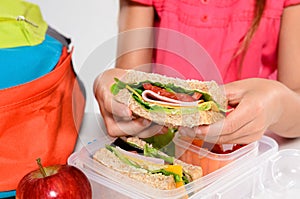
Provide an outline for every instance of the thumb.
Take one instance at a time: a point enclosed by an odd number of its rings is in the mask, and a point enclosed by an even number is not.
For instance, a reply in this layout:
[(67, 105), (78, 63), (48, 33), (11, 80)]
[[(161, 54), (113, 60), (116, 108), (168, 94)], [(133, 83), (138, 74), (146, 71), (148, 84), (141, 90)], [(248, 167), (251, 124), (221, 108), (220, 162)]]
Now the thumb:
[(225, 93), (228, 100), (228, 104), (232, 106), (238, 104), (241, 100), (244, 94), (244, 91), (241, 86), (239, 82), (233, 82), (231, 83), (225, 84), (224, 87)]

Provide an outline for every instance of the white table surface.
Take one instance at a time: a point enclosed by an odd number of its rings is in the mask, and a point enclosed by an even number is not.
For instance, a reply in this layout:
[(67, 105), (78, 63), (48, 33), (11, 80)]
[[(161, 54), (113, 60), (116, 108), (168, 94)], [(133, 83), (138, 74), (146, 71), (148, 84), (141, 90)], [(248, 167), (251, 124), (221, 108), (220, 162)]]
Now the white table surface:
[[(78, 141), (75, 150), (76, 151), (80, 150), (82, 147), (95, 140), (102, 139), (105, 134), (105, 127), (99, 114), (91, 113), (86, 113), (84, 117), (83, 123), (80, 132)], [(300, 151), (300, 138), (294, 139), (289, 139), (283, 138), (273, 134), (268, 133), (267, 136), (271, 137), (272, 138), (277, 142), (279, 146), (279, 150), (286, 149), (299, 149)], [(115, 198), (116, 196), (107, 195), (104, 197), (102, 192), (98, 190), (101, 189), (98, 184), (92, 181), (91, 182), (93, 190), (93, 199), (108, 198)], [(127, 197), (124, 198), (127, 199)]]

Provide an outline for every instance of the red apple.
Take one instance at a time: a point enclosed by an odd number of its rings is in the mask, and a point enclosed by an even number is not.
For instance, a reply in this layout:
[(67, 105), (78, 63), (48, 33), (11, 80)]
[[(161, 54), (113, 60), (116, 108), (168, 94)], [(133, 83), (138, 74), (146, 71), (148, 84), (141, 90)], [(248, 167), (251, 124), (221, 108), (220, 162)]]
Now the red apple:
[(22, 178), (17, 187), (16, 192), (16, 198), (19, 199), (83, 199), (92, 199), (92, 192), (90, 183), (88, 179), (84, 173), (80, 170), (74, 166), (68, 165), (57, 165), (45, 167), (41, 165), (40, 159), (36, 159), (40, 168), (29, 173)]

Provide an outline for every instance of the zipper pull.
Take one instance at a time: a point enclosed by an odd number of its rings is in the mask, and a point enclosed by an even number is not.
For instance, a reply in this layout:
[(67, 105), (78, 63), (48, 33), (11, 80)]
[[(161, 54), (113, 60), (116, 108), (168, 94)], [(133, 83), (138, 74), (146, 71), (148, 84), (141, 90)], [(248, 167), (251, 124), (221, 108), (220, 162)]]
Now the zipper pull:
[(32, 22), (28, 20), (23, 16), (19, 16), (15, 19), (18, 21), (25, 21), (25, 22), (30, 24), (35, 27), (38, 28), (38, 25), (37, 25)]

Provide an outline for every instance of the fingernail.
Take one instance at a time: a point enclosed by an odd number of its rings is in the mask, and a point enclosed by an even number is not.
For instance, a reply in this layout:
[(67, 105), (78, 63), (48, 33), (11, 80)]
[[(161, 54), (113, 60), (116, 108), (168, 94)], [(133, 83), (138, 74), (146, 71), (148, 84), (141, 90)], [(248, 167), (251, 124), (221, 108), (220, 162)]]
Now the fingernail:
[(186, 136), (187, 136), (187, 132), (186, 132), (185, 128), (181, 128), (177, 131), (181, 134), (179, 135)]
[(143, 127), (144, 126), (147, 126), (151, 124), (151, 121), (146, 119), (145, 118), (142, 122)]
[(131, 115), (131, 111), (128, 109), (122, 109), (122, 115), (125, 117), (130, 117)]
[(195, 128), (195, 134), (197, 135), (201, 135), (202, 133), (201, 129), (199, 128)]

